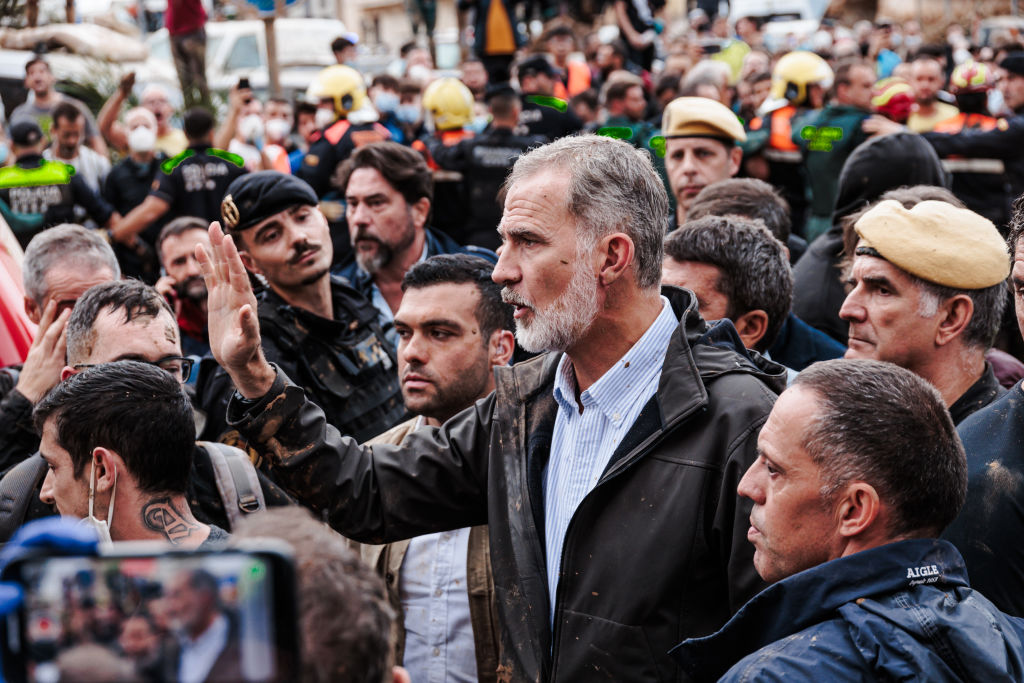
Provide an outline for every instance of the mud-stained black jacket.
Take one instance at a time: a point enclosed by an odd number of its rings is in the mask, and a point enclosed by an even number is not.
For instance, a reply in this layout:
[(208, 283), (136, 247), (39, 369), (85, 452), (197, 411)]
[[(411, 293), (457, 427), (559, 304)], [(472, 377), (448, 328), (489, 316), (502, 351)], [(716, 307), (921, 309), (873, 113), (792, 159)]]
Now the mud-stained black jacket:
[(750, 504), (736, 495), (737, 483), (755, 456), (756, 438), (786, 377), (779, 365), (733, 351), (739, 339), (728, 320), (709, 330), (690, 291), (664, 288), (681, 323), (668, 348), (659, 387), (614, 455), (600, 481), (578, 507), (567, 530), (552, 633), (544, 551), (542, 472), (548, 458), (556, 412), (552, 389), (560, 354), (548, 354), (517, 365), (496, 369), (497, 390), (440, 427), (412, 431), (399, 446), (363, 447), (329, 427), (322, 412), (280, 373), (268, 394), (254, 403), (233, 397), (228, 421), (270, 453), (275, 479), (327, 518), (336, 529), (360, 542), (383, 543), (415, 535), (487, 523), (502, 636), (502, 674), (510, 681), (674, 681), (681, 677), (666, 652), (683, 638), (714, 632), (749, 598), (764, 586), (752, 567), (753, 548), (746, 538)]

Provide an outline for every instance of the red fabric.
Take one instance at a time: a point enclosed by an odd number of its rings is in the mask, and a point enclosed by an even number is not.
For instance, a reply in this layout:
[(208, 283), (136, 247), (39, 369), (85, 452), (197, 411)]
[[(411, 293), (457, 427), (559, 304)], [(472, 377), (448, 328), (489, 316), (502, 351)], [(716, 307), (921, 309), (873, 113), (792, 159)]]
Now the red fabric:
[(167, 7), (164, 17), (164, 23), (170, 35), (180, 35), (195, 32), (205, 25), (207, 17), (200, 0), (168, 0)]
[(36, 325), (29, 320), (24, 310), (24, 294), (21, 283), (21, 270), (17, 263), (4, 249), (0, 248), (0, 367), (24, 362), (36, 331)]

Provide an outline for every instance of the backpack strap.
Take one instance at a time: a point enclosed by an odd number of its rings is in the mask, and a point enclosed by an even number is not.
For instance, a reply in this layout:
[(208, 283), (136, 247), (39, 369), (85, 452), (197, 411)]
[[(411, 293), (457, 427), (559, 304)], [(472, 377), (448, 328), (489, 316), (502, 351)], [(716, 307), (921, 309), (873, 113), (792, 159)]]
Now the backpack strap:
[(29, 505), (38, 494), (38, 489), (47, 472), (48, 465), (38, 452), (11, 468), (0, 480), (0, 543), (5, 543), (24, 522)]
[(266, 509), (265, 498), (254, 466), (245, 452), (237, 448), (221, 443), (198, 440), (197, 445), (204, 449), (209, 456), (215, 474), (217, 487), (232, 530), (242, 517)]

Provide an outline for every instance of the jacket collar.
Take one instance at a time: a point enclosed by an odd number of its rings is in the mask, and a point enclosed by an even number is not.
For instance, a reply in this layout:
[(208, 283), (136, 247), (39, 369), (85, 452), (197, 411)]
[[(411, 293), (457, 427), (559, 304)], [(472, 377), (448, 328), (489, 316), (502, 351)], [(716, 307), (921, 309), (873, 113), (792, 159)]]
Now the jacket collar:
[[(745, 349), (731, 322), (725, 319), (710, 326), (700, 317), (695, 296), (688, 290), (664, 285), (662, 292), (668, 299), (680, 323), (669, 344), (659, 383), (658, 396), (662, 412), (662, 423), (667, 427), (678, 419), (708, 402), (705, 381), (726, 374), (739, 372), (755, 375), (778, 394), (785, 388), (786, 372), (782, 366)], [(562, 353), (549, 352), (539, 357), (499, 371), (511, 374), (513, 381), (512, 400), (527, 401), (542, 392), (550, 393)]]
[(843, 605), (861, 599), (902, 591), (919, 584), (934, 584), (940, 586), (969, 586), (966, 569), (959, 553), (951, 543), (937, 539), (913, 539), (887, 544), (824, 563), (782, 580), (768, 587), (744, 605), (720, 631), (707, 637), (688, 639), (670, 652), (685, 671), (696, 680), (717, 679), (742, 658), (770, 644), (830, 618)]

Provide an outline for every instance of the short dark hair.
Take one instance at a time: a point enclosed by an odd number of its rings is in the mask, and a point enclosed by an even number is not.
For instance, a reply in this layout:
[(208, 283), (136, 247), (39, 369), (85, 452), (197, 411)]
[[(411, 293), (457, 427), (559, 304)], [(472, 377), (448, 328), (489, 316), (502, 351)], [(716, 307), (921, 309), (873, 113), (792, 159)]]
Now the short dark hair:
[(942, 397), (929, 383), (912, 372), (887, 362), (839, 359), (813, 364), (798, 375), (792, 385), (812, 390), (817, 396), (820, 413), (808, 433), (804, 434), (802, 446), (821, 470), (827, 497), (850, 482), (860, 480), (872, 485), (893, 512), (888, 529), (893, 536), (936, 537), (956, 517), (966, 498), (967, 466), (963, 447)]
[(407, 271), (402, 281), (402, 291), (409, 289), (421, 289), (434, 285), (450, 283), (454, 284), (475, 283), (480, 298), (475, 311), (475, 317), (481, 329), (481, 335), (486, 345), (495, 330), (514, 330), (513, 307), (502, 300), (501, 293), (501, 286), (492, 280), (493, 265), (483, 258), (466, 254), (445, 254), (434, 256), (416, 264)]
[(397, 92), (399, 87), (399, 82), (397, 78), (389, 74), (385, 73), (374, 76), (371, 82), (371, 88), (380, 86), (380, 87)]
[(138, 280), (128, 279), (97, 284), (85, 292), (76, 303), (67, 324), (66, 337), (68, 363), (72, 364), (82, 362), (91, 355), (92, 346), (95, 341), (95, 322), (101, 312), (108, 309), (114, 312), (122, 310), (126, 324), (137, 318), (154, 318), (165, 312), (174, 320), (174, 311), (163, 296), (152, 287)]
[[(1005, 281), (983, 289), (959, 289), (936, 284), (907, 273), (910, 278), (924, 293), (937, 303), (961, 294), (969, 296), (973, 304), (973, 313), (963, 332), (962, 341), (966, 346), (987, 349), (992, 345), (1001, 324), (1007, 298)], [(861, 210), (842, 219), (844, 243), (844, 253), (848, 255), (842, 262), (844, 273), (852, 264), (856, 245), (859, 239), (854, 227), (857, 220), (880, 202), (891, 199), (899, 202), (907, 209), (911, 209), (919, 203), (928, 200), (943, 201), (959, 208), (966, 208), (965, 204), (945, 188), (927, 185), (919, 185), (893, 189), (881, 195), (877, 201)]]
[(166, 224), (161, 230), (156, 242), (156, 249), (158, 260), (163, 263), (162, 250), (162, 246), (166, 239), (179, 236), (187, 232), (194, 230), (200, 230), (207, 231), (209, 227), (209, 222), (202, 218), (191, 216), (180, 216)]
[(332, 41), (331, 48), (332, 52), (340, 52), (346, 49), (355, 45), (355, 43), (348, 39), (344, 37), (338, 37)]
[(768, 321), (764, 336), (757, 342), (755, 349), (762, 352), (773, 344), (792, 307), (793, 279), (784, 245), (770, 233), (763, 224), (736, 217), (707, 216), (687, 222), (668, 235), (665, 241), (665, 254), (678, 261), (692, 261), (716, 266), (721, 272), (715, 288), (729, 300), (726, 316), (734, 320), (747, 312), (760, 309), (767, 313)]
[(61, 120), (66, 121), (70, 124), (74, 123), (84, 116), (80, 108), (73, 103), (66, 101), (61, 101), (54, 109), (52, 115), (53, 126), (58, 128)]
[(103, 446), (115, 452), (121, 457), (140, 490), (150, 494), (183, 494), (186, 490), (193, 457), (195, 429), (191, 404), (178, 380), (169, 373), (155, 366), (137, 361), (125, 360), (89, 367), (56, 385), (35, 408), (33, 417), (38, 433), (50, 418), (55, 418), (56, 442), (70, 454), (75, 479), (81, 478), (94, 448)]
[(209, 134), (212, 130), (215, 122), (212, 114), (206, 109), (202, 107), (194, 107), (185, 112), (183, 119), (183, 129), (188, 141), (194, 143), (203, 141)]
[(790, 207), (784, 197), (771, 185), (761, 180), (752, 178), (731, 178), (708, 185), (696, 195), (690, 208), (687, 212), (687, 219), (691, 220), (707, 216), (719, 216), (734, 215), (749, 219), (759, 219), (779, 241), (786, 243), (791, 233)]
[(339, 186), (344, 194), (352, 172), (360, 168), (372, 168), (378, 171), (397, 192), (401, 193), (407, 204), (413, 204), (421, 198), (433, 199), (433, 176), (422, 155), (408, 147), (392, 142), (376, 142), (358, 148), (347, 161), (343, 163), (339, 170), (340, 180)]
[(874, 68), (867, 63), (859, 60), (851, 60), (843, 63), (836, 68), (834, 80), (835, 85), (849, 85), (851, 82), (851, 73), (854, 68), (861, 67), (872, 69)]
[(1009, 225), (1009, 231), (1007, 240), (1008, 244), (1008, 249), (1011, 259), (1015, 258), (1016, 254), (1017, 246), (1024, 235), (1024, 194), (1015, 200), (1013, 206), (1013, 210)]
[(612, 83), (608, 86), (604, 94), (605, 103), (616, 101), (620, 101), (625, 99), (629, 90), (635, 87), (643, 88), (642, 82), (637, 82), (631, 79), (624, 79)]
[(42, 55), (38, 54), (34, 54), (31, 59), (26, 62), (25, 67), (25, 71), (26, 75), (27, 75), (31, 67), (36, 64), (41, 64), (46, 66), (47, 70), (52, 73), (52, 69), (49, 63)]
[(232, 531), (233, 538), (278, 538), (290, 544), (294, 551), (297, 576), (302, 670), (297, 678), (307, 683), (377, 683), (385, 680), (395, 664), (391, 636), (394, 612), (389, 604), (383, 580), (350, 549), (345, 539), (317, 520), (304, 508), (292, 506), (276, 508), (244, 517)]

